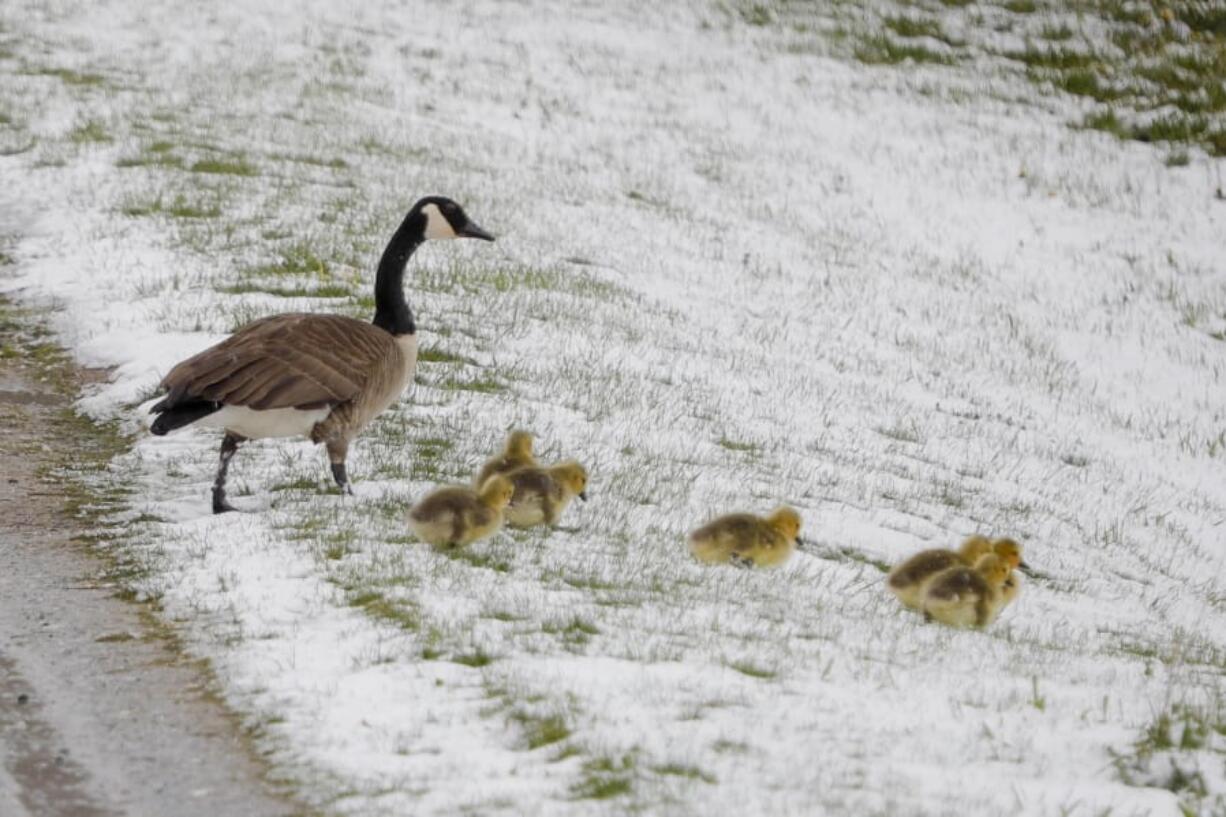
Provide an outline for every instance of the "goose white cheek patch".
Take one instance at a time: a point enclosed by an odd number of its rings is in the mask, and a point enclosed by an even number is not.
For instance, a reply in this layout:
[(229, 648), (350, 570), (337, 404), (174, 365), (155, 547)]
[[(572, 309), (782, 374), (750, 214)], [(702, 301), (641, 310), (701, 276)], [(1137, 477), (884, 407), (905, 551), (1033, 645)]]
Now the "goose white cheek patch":
[(433, 240), (438, 239), (451, 239), (457, 237), (455, 231), (435, 204), (429, 204), (422, 208), (427, 220), (424, 234), (425, 238)]

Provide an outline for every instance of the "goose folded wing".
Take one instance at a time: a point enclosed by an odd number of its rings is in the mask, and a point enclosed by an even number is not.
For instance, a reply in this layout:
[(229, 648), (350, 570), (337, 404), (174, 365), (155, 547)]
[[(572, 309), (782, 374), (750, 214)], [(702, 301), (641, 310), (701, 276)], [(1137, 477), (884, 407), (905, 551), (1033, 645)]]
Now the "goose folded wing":
[(338, 316), (282, 315), (252, 323), (225, 341), (175, 366), (161, 382), (169, 393), (163, 404), (166, 408), (191, 400), (203, 400), (261, 410), (284, 408), (310, 409), (341, 404), (359, 395), (371, 374), (396, 348), (390, 335), (369, 324)]

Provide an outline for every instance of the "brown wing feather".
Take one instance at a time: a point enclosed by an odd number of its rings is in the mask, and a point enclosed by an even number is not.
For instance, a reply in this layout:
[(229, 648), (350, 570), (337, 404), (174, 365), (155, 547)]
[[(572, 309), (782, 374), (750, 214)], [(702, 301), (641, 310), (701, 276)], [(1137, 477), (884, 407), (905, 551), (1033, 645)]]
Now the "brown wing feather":
[(176, 365), (161, 382), (169, 392), (169, 407), (186, 399), (202, 399), (263, 410), (282, 408), (312, 408), (346, 402), (361, 393), (374, 366), (398, 352), (391, 335), (370, 324), (343, 316), (298, 314), (285, 314), (262, 319), (245, 326), (220, 343)]

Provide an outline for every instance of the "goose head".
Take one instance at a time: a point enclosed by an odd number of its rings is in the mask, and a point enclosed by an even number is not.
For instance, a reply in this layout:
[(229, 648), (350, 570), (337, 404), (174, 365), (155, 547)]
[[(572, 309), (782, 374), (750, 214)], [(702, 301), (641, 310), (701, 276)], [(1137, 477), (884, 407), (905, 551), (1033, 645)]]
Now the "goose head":
[(520, 430), (515, 430), (508, 437), (505, 448), (505, 454), (509, 457), (525, 460), (531, 460), (533, 456), (533, 436), (528, 432)]
[(459, 204), (448, 198), (440, 196), (428, 196), (418, 201), (410, 211), (408, 219), (425, 239), (475, 238), (494, 242), (494, 237), (470, 219)]
[(767, 524), (789, 540), (799, 541), (799, 533), (801, 526), (801, 519), (798, 513), (792, 508), (788, 506), (781, 506), (772, 512), (766, 519)]
[(483, 502), (489, 506), (500, 510), (504, 508), (510, 503), (516, 487), (509, 479), (502, 475), (493, 475), (481, 487), (479, 494)]
[(998, 589), (1002, 587), (1007, 579), (1011, 570), (1009, 564), (993, 553), (989, 553), (980, 557), (974, 566), (974, 570), (984, 577), (990, 585)]
[(993, 545), (993, 552), (1013, 569), (1020, 568), (1029, 569), (1029, 566), (1023, 560), (1020, 546), (1015, 540), (1008, 538), (1000, 538), (995, 541)]
[(585, 468), (576, 461), (570, 460), (554, 466), (550, 469), (554, 478), (564, 486), (567, 491), (577, 496), (583, 501), (587, 501), (586, 489), (588, 476)]

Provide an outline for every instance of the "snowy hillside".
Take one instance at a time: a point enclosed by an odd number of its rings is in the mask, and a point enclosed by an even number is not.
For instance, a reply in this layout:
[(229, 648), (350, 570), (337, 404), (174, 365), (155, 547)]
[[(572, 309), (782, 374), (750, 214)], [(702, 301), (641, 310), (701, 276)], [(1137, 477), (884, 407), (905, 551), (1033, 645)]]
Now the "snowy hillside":
[[(1134, 747), (1166, 712), (1217, 713), (1226, 669), (1226, 232), (1221, 162), (1193, 148), (1186, 166), (1169, 166), (1162, 149), (1068, 126), (1083, 107), (991, 64), (877, 66), (829, 56), (824, 33), (766, 24), (716, 3), (345, 3), (9, 2), (0, 7), (0, 227), (5, 240), (0, 292), (54, 309), (50, 324), (82, 363), (115, 369), (79, 406), (136, 435), (104, 479), (129, 490), (111, 548), (216, 677), (280, 777), (323, 814), (1178, 814), (1226, 790), (1222, 757), (1208, 736), (1177, 759), (1200, 770), (1204, 792), (1172, 792), (1159, 757), (1147, 768)], [(453, 196), (498, 242), (427, 243), (406, 276), (423, 349), (415, 388), (357, 441), (348, 461), (357, 496), (335, 493), (322, 451), (301, 440), (249, 443), (231, 465), (231, 499), (249, 514), (208, 515), (218, 435), (148, 436), (146, 408), (167, 368), (253, 318), (290, 310), (370, 316), (374, 264), (411, 202), (430, 192)], [(414, 544), (402, 519), (407, 504), (436, 483), (466, 479), (514, 426), (533, 430), (547, 460), (576, 457), (589, 466), (591, 501), (568, 510), (563, 532), (510, 532), (451, 556)], [(975, 530), (1018, 538), (1037, 574), (988, 632), (952, 632), (905, 613), (884, 589), (882, 567), (923, 546), (951, 546)], [(775, 572), (701, 566), (687, 556), (683, 534), (719, 512), (768, 509), (784, 501), (800, 509), (811, 548)]]

